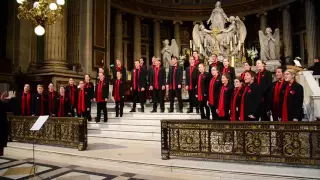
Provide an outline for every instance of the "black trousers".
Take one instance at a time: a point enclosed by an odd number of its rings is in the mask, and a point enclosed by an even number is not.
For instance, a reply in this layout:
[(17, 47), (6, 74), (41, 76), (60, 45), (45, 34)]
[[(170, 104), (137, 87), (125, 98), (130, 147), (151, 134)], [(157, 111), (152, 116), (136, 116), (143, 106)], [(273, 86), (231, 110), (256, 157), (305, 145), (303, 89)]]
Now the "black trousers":
[(153, 89), (152, 92), (153, 109), (153, 110), (157, 110), (157, 103), (160, 103), (160, 107), (161, 111), (164, 111), (165, 109), (164, 102), (165, 90), (159, 89)]
[(258, 110), (256, 117), (258, 117), (255, 119), (259, 120), (260, 117), (261, 119), (261, 121), (270, 121), (270, 118), (267, 114), (267, 103), (263, 102), (262, 101), (259, 105)]
[(90, 122), (92, 120), (91, 113), (91, 101), (90, 101), (88, 106), (89, 110), (88, 112), (87, 110), (87, 118)]
[(118, 100), (117, 99), (115, 108), (116, 112), (116, 117), (118, 117), (120, 115), (121, 118), (123, 115), (124, 102), (124, 98), (120, 98), (120, 100)]
[(174, 101), (175, 97), (177, 97), (179, 106), (179, 110), (183, 111), (181, 110), (183, 109), (182, 98), (182, 94), (181, 87), (180, 89), (172, 90), (174, 89), (169, 90), (170, 107), (170, 111), (173, 111), (174, 109)]
[(209, 108), (207, 104), (207, 101), (204, 99), (203, 101), (199, 101), (199, 105), (200, 111), (201, 119), (208, 119), (209, 121), (210, 117), (210, 112)]
[(133, 108), (135, 111), (136, 107), (136, 103), (138, 103), (139, 101), (141, 108), (141, 110), (144, 110), (144, 106), (146, 93), (145, 91), (140, 91), (140, 92), (136, 90), (134, 90), (133, 93)]
[(189, 109), (192, 113), (194, 106), (197, 110), (199, 107), (199, 105), (197, 99), (195, 95), (195, 91), (193, 90), (188, 90), (189, 98)]
[(71, 116), (74, 117), (75, 117), (76, 113), (75, 114), (76, 110), (76, 107), (75, 107), (71, 105), (71, 109), (72, 111), (71, 112)]
[(108, 114), (106, 106), (106, 102), (97, 102), (97, 117), (96, 122), (100, 122), (101, 115), (101, 111), (103, 111), (104, 115), (104, 120), (105, 122), (108, 121)]
[(78, 112), (77, 110), (77, 117), (83, 117), (88, 119), (89, 113), (89, 111), (87, 111), (87, 108), (85, 112)]
[(209, 105), (211, 112), (212, 116), (212, 120), (217, 120), (218, 118), (217, 112), (216, 111), (216, 107), (214, 106)]

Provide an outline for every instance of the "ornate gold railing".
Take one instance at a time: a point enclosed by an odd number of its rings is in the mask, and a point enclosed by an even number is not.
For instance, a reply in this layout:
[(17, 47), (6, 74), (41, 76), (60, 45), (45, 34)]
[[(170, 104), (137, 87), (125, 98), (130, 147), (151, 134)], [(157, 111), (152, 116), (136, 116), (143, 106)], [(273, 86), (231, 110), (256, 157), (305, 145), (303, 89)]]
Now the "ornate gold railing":
[(87, 137), (87, 124), (86, 120), (82, 118), (78, 118), (68, 117), (62, 118), (50, 117), (39, 131), (30, 131), (30, 129), (37, 119), (39, 117), (32, 117), (18, 116), (8, 115), (9, 125), (10, 129), (9, 134), (9, 141), (14, 141), (39, 144), (65, 147), (78, 148), (79, 151), (86, 150), (88, 142)]
[(202, 121), (167, 120), (161, 120), (161, 150), (162, 160), (170, 159), (170, 156), (179, 156), (236, 161), (248, 161), (272, 163), (282, 163), (296, 165), (305, 165), (320, 166), (320, 122), (292, 122), (288, 123), (276, 122), (219, 122)]

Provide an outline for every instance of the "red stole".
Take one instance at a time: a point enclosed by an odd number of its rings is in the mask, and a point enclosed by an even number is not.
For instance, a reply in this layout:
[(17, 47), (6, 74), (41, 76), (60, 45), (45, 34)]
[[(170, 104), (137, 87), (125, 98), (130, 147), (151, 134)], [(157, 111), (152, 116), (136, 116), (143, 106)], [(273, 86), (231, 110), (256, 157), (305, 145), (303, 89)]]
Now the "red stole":
[(159, 68), (155, 67), (154, 69), (155, 73), (154, 80), (155, 83), (154, 84), (155, 87), (154, 88), (158, 90), (159, 88), (158, 89), (159, 83), (158, 82)]
[(237, 87), (239, 88), (236, 88), (233, 94), (232, 102), (231, 104), (231, 108), (230, 113), (231, 111), (231, 116), (230, 120), (232, 121), (236, 121), (237, 120), (236, 117), (236, 106), (237, 102), (235, 101), (237, 101), (237, 97), (242, 87)]
[[(134, 72), (134, 83), (133, 87), (134, 85), (133, 89), (136, 90), (138, 85), (137, 82), (137, 78), (139, 83), (140, 72), (141, 68), (138, 69), (135, 69)], [(138, 86), (138, 91), (140, 91), (140, 89)]]
[(224, 67), (223, 69), (223, 73), (228, 73), (228, 67)]
[(119, 72), (121, 72), (122, 68), (122, 66), (118, 66), (117, 68), (116, 66), (116, 71)]
[(218, 62), (217, 64), (217, 62), (213, 63), (210, 65), (213, 67), (217, 67)]
[(288, 97), (289, 93), (292, 87), (292, 84), (289, 84), (286, 88), (286, 90), (284, 96), (282, 110), (282, 121), (287, 122), (289, 120), (288, 115), (288, 107), (287, 109), (288, 103), (287, 105)]
[(74, 106), (74, 85), (71, 85), (69, 86), (70, 88), (69, 96), (71, 100), (71, 106)]
[(273, 96), (273, 107), (272, 111), (274, 115), (278, 116), (279, 112), (279, 110), (280, 106), (279, 108), (280, 94), (281, 90), (284, 83), (284, 81), (283, 79), (280, 83), (279, 81), (277, 82), (276, 83)]
[(225, 85), (221, 86), (219, 101), (218, 108), (218, 113), (219, 117), (225, 117), (225, 113), (224, 102), (225, 99), (224, 98), (225, 92), (227, 89), (226, 85)]
[(249, 86), (248, 84), (245, 88), (241, 98), (240, 113), (240, 121), (244, 121), (245, 120), (244, 109), (244, 102), (245, 96), (248, 90), (249, 90)]
[(115, 85), (114, 99), (117, 101), (120, 101), (120, 81), (121, 80), (117, 79)]
[(189, 81), (190, 86), (189, 84), (189, 90), (192, 90), (193, 86), (192, 88), (192, 74), (194, 66), (190, 66), (189, 73), (189, 78), (190, 76)]
[(209, 89), (209, 105), (214, 106), (214, 88), (215, 82), (218, 76), (217, 75), (213, 77), (212, 78), (210, 82)]
[(200, 74), (198, 78), (198, 85), (197, 83), (198, 89), (197, 93), (198, 97), (198, 101), (203, 101), (203, 93), (202, 86), (203, 74)]
[[(30, 116), (30, 93), (24, 94), (26, 93), (23, 93), (21, 103), (21, 115), (24, 116)], [(26, 107), (27, 109), (24, 108)]]
[(98, 92), (97, 97), (97, 102), (104, 102), (104, 99), (102, 97), (102, 91), (104, 80), (100, 81), (102, 80), (99, 80), (97, 90), (98, 88), (97, 94)]
[(264, 72), (264, 69), (258, 72), (257, 82), (260, 86), (261, 77), (261, 73)]
[(176, 79), (175, 81), (176, 77), (175, 78), (176, 74), (177, 66), (174, 67), (173, 78), (173, 90), (177, 89), (176, 88)]
[(194, 64), (196, 67), (199, 63), (199, 57), (197, 58), (193, 58), (195, 59), (195, 63)]
[(78, 114), (86, 112), (85, 111), (85, 94), (84, 89), (83, 89), (79, 91), (78, 98)]
[(55, 97), (54, 90), (53, 92), (49, 92), (49, 96), (48, 99), (49, 107), (48, 105), (49, 109), (49, 113), (53, 113), (54, 111), (54, 106), (55, 108), (54, 103), (54, 95)]
[(91, 83), (85, 83), (84, 88), (89, 88), (89, 84)]
[(244, 78), (246, 71), (244, 71), (241, 75), (241, 80), (244, 80)]
[(45, 95), (41, 94), (40, 103), (40, 115), (44, 115), (44, 96)]
[(63, 117), (64, 115), (64, 102), (65, 96), (60, 96), (60, 100), (59, 109), (57, 116), (59, 117)]

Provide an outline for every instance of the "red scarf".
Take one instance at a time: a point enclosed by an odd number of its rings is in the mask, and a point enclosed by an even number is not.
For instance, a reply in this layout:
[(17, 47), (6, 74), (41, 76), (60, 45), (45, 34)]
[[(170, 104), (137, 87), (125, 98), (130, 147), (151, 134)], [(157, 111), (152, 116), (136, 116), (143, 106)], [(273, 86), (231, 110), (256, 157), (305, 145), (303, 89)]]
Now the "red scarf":
[(118, 66), (117, 68), (116, 66), (116, 71), (119, 72), (121, 72), (122, 68), (122, 66)]
[(114, 98), (116, 101), (120, 101), (120, 80), (118, 79), (116, 80), (115, 89)]
[(227, 89), (226, 85), (224, 85), (221, 87), (220, 94), (218, 108), (218, 113), (219, 117), (225, 117), (225, 112), (224, 103), (225, 99), (224, 98), (225, 92)]
[(196, 67), (199, 63), (199, 57), (197, 58), (193, 58), (195, 59), (195, 63), (194, 64)]
[[(138, 85), (137, 84), (137, 78), (139, 82), (140, 70), (141, 68), (138, 69), (135, 69), (134, 72), (134, 90), (136, 90)], [(138, 91), (140, 91), (140, 89), (138, 86)], [(138, 74), (137, 72), (138, 70)]]
[(213, 63), (210, 65), (213, 67), (217, 67), (218, 62), (217, 64), (217, 62)]
[(45, 95), (41, 94), (41, 98), (40, 107), (40, 116), (43, 115), (44, 115), (44, 96)]
[(104, 99), (102, 97), (102, 91), (104, 80), (99, 80), (98, 86), (97, 89), (98, 89), (97, 94), (98, 92), (97, 97), (97, 102), (104, 102)]
[(280, 83), (279, 81), (277, 82), (276, 83), (273, 96), (273, 114), (275, 114), (277, 116), (279, 113), (279, 109), (280, 93), (284, 83), (284, 81), (283, 79)]
[(230, 120), (232, 121), (236, 121), (237, 120), (236, 117), (236, 106), (237, 102), (235, 101), (237, 101), (237, 97), (242, 87), (241, 86), (237, 88), (235, 88), (235, 92), (234, 90), (231, 106), (231, 110), (230, 113), (231, 111), (231, 116)]
[(159, 83), (158, 82), (159, 68), (155, 67), (154, 69), (155, 73), (154, 80), (155, 84), (154, 82), (155, 89), (157, 89), (158, 91), (159, 87), (158, 89), (159, 84), (158, 86)]
[(89, 84), (91, 83), (85, 83), (84, 88), (89, 88)]
[(228, 73), (228, 67), (224, 67), (223, 69), (223, 73)]
[(198, 97), (198, 101), (203, 101), (203, 98), (202, 85), (203, 74), (200, 74), (198, 78), (198, 85), (197, 83), (198, 89), (198, 93), (197, 91)]
[(213, 77), (212, 78), (210, 82), (209, 89), (209, 105), (214, 106), (214, 88), (215, 82), (218, 76), (217, 75)]
[[(24, 116), (30, 116), (30, 93), (26, 93), (28, 94), (23, 93), (21, 103), (21, 115)], [(27, 109), (24, 108), (27, 107)]]
[(287, 110), (288, 103), (287, 105), (288, 97), (289, 93), (292, 87), (292, 84), (289, 84), (286, 88), (286, 90), (284, 96), (282, 110), (282, 121), (287, 122), (289, 118), (288, 117), (288, 108)]
[(60, 102), (58, 114), (58, 117), (63, 117), (64, 115), (64, 100), (65, 96), (61, 96), (60, 98)]
[(54, 103), (54, 97), (55, 95), (54, 90), (53, 92), (49, 92), (48, 103), (49, 101), (49, 107), (48, 105), (49, 109), (49, 113), (53, 113), (54, 111), (54, 106), (55, 108)]
[(244, 71), (241, 75), (241, 80), (244, 80), (244, 78), (246, 71)]
[(69, 97), (71, 98), (71, 106), (74, 106), (74, 85), (70, 85), (69, 87), (70, 87)]
[(262, 70), (258, 72), (257, 84), (258, 83), (260, 86), (261, 75), (263, 71), (264, 73), (264, 69), (262, 69)]
[(174, 67), (173, 78), (173, 90), (177, 89), (176, 88), (176, 83), (175, 81), (176, 77), (175, 79), (176, 74), (177, 66)]
[(192, 74), (194, 66), (190, 66), (190, 67), (189, 71), (190, 69), (189, 74), (190, 79), (189, 77), (189, 82), (190, 86), (189, 84), (189, 90), (192, 90), (193, 86), (192, 88)]
[(240, 121), (244, 121), (245, 120), (244, 109), (245, 111), (244, 106), (244, 102), (245, 96), (248, 90), (249, 90), (249, 86), (248, 84), (245, 88), (241, 98), (240, 113)]
[(84, 89), (83, 89), (79, 91), (78, 98), (78, 114), (83, 113), (84, 113), (86, 108), (85, 105), (85, 100)]

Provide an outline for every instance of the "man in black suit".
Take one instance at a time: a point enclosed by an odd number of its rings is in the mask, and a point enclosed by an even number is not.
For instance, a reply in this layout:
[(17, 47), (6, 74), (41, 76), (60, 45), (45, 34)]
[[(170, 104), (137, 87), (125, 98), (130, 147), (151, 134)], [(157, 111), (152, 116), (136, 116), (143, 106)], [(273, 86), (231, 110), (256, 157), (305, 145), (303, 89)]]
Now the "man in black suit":
[(206, 119), (210, 120), (210, 110), (207, 104), (208, 98), (208, 87), (209, 73), (204, 71), (206, 70), (205, 69), (204, 64), (200, 63), (198, 67), (199, 71), (198, 75), (196, 79), (197, 79), (195, 87), (195, 95), (199, 103), (201, 118), (202, 119)]
[(167, 84), (167, 88), (169, 91), (170, 104), (170, 108), (169, 113), (172, 113), (174, 110), (174, 98), (177, 97), (179, 105), (179, 112), (182, 113), (183, 111), (182, 97), (182, 93), (181, 88), (182, 90), (182, 84), (183, 72), (182, 67), (178, 65), (178, 58), (176, 57), (172, 57), (171, 62), (172, 62), (172, 66), (170, 67), (168, 77)]
[(31, 116), (32, 114), (32, 96), (30, 90), (30, 85), (25, 83), (24, 88), (22, 93), (17, 93), (15, 98), (13, 98), (13, 101), (16, 108), (14, 108), (14, 113), (15, 115), (24, 116)]
[(100, 72), (98, 75), (99, 79), (100, 80), (96, 82), (95, 96), (94, 101), (98, 102), (97, 103), (97, 115), (96, 122), (100, 122), (101, 114), (101, 110), (103, 111), (104, 115), (104, 122), (107, 122), (108, 120), (108, 114), (106, 106), (107, 100), (108, 102), (109, 92), (109, 78), (102, 73)]
[(196, 107), (196, 112), (199, 113), (199, 109), (196, 97), (195, 98), (195, 93), (194, 89), (196, 85), (197, 80), (196, 78), (198, 73), (199, 73), (198, 69), (195, 65), (195, 62), (194, 57), (191, 56), (189, 59), (190, 66), (186, 68), (186, 87), (184, 87), (188, 90), (189, 98), (189, 109), (187, 113), (193, 113), (193, 108)]
[(197, 66), (201, 63), (203, 63), (203, 58), (202, 60), (198, 52), (199, 51), (193, 51), (193, 55), (195, 62), (195, 66)]
[(155, 61), (155, 67), (151, 70), (150, 75), (150, 90), (152, 90), (153, 108), (154, 109), (150, 112), (157, 112), (157, 103), (160, 103), (160, 108), (162, 113), (163, 113), (165, 108), (164, 103), (165, 90), (166, 80), (166, 73), (164, 68), (162, 67), (161, 66), (161, 62), (159, 58), (156, 58)]
[(75, 112), (74, 114), (76, 106), (75, 101), (75, 97), (77, 89), (77, 87), (74, 82), (73, 78), (70, 78), (69, 80), (69, 84), (70, 85), (66, 86), (66, 94), (68, 98), (70, 101), (70, 106), (72, 107), (70, 107), (72, 111), (71, 114), (72, 112), (72, 117), (76, 116), (75, 115)]
[(113, 87), (113, 94), (114, 100), (116, 104), (115, 108), (116, 112), (116, 117), (122, 117), (123, 115), (124, 102), (125, 90), (125, 84), (122, 78), (122, 75), (120, 71), (119, 70), (116, 74), (116, 80)]
[(48, 101), (48, 111), (50, 116), (55, 113), (55, 101), (57, 94), (55, 90), (54, 91), (54, 87), (53, 83), (50, 83), (48, 87), (48, 95), (47, 93)]
[(76, 108), (77, 116), (79, 117), (83, 117), (88, 118), (90, 111), (91, 107), (89, 106), (91, 101), (91, 98), (90, 89), (84, 87), (84, 81), (80, 81), (79, 84), (79, 89), (77, 90), (76, 97), (76, 103), (77, 107)]
[(141, 67), (140, 61), (136, 59), (135, 63), (135, 67), (132, 72), (131, 88), (130, 89), (133, 93), (133, 106), (131, 111), (129, 112), (136, 112), (136, 104), (139, 100), (141, 107), (141, 112), (144, 112), (145, 93), (147, 74), (145, 69)]
[(38, 86), (37, 84), (37, 93), (33, 95), (32, 100), (32, 116), (37, 116), (48, 115), (48, 101), (47, 97), (43, 92), (43, 86), (39, 84)]
[(235, 78), (235, 71), (234, 67), (232, 67), (230, 66), (230, 62), (228, 58), (225, 58), (223, 61), (223, 65), (222, 72), (220, 73), (225, 74), (223, 73), (229, 74), (230, 78), (230, 83), (232, 83), (232, 85)]
[(117, 72), (120, 72), (122, 74), (121, 78), (124, 83), (126, 82), (127, 76), (126, 68), (122, 65), (120, 60), (118, 58), (116, 61), (116, 65), (112, 68), (113, 80), (113, 85), (117, 79)]
[(210, 67), (216, 67), (216, 68), (220, 74), (222, 71), (224, 66), (223, 63), (218, 60), (217, 55), (218, 54), (213, 54), (211, 57), (211, 62), (209, 70), (210, 69), (212, 68)]
[(91, 121), (92, 120), (91, 113), (91, 101), (93, 101), (94, 95), (94, 86), (92, 82), (90, 82), (90, 76), (91, 75), (87, 74), (86, 73), (84, 83), (84, 87), (87, 91), (89, 94), (90, 102), (89, 100), (88, 108), (90, 108), (89, 113), (88, 111), (87, 117), (88, 121)]

